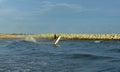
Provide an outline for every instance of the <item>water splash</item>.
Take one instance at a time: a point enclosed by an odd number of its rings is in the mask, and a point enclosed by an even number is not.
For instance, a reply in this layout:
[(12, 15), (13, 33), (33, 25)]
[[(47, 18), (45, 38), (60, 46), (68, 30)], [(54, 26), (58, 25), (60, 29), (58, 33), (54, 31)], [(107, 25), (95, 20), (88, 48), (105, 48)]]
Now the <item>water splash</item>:
[(25, 41), (32, 42), (36, 43), (37, 42), (36, 39), (31, 36), (26, 36), (24, 40)]
[(96, 40), (96, 41), (93, 42), (95, 43), (101, 43), (101, 41), (100, 40)]

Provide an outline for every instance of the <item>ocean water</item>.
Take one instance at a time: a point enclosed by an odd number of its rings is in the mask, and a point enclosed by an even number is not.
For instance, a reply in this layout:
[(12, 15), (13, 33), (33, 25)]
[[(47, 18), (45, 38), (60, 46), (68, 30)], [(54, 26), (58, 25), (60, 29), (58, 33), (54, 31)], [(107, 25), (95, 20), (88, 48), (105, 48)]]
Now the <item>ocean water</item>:
[(0, 72), (120, 72), (120, 41), (103, 41), (85, 40), (62, 40), (60, 41), (58, 46), (53, 45), (53, 41), (52, 40), (48, 40), (38, 39), (36, 43), (24, 41), (19, 39), (0, 39)]

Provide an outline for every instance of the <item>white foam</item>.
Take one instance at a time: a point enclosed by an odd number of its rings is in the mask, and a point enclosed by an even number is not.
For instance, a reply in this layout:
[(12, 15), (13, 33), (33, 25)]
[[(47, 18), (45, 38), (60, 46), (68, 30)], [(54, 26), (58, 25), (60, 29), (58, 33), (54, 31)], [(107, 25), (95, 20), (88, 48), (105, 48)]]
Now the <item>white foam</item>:
[(97, 40), (93, 42), (97, 43), (100, 43), (102, 41), (99, 40)]
[(31, 36), (26, 36), (24, 40), (30, 42), (37, 42), (36, 39)]

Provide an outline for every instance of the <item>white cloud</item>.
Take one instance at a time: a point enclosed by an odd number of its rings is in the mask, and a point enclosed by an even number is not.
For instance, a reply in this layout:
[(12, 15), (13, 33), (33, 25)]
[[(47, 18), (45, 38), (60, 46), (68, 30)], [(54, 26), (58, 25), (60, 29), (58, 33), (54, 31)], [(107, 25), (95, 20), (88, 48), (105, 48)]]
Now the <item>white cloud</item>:
[[(60, 7), (66, 8), (67, 10), (68, 8), (71, 9), (71, 11), (75, 11), (76, 12), (92, 11), (96, 9), (88, 9), (78, 4), (70, 4), (70, 3), (57, 3), (58, 2), (42, 1), (42, 2), (41, 1), (39, 5), (37, 5), (35, 9), (32, 10), (32, 9), (31, 10), (30, 9), (27, 9), (23, 11), (23, 10), (18, 9), (18, 8), (13, 6), (11, 8), (10, 6), (7, 6), (7, 5), (5, 6), (4, 4), (2, 7), (5, 9), (0, 8), (0, 11), (2, 11), (0, 12), (1, 13), (1, 12), (5, 12), (7, 14), (8, 13), (9, 14), (9, 10), (10, 12), (14, 12), (15, 10), (20, 13), (21, 12), (23, 14), (23, 13), (28, 13), (28, 14), (42, 14), (55, 9), (58, 9)], [(7, 0), (0, 0), (0, 2), (7, 1)], [(23, 0), (24, 1), (24, 0)], [(5, 6), (5, 7), (4, 6)], [(6, 6), (7, 6), (7, 7)], [(6, 12), (5, 11), (6, 11)], [(27, 15), (27, 14), (26, 15)]]
[(79, 5), (81, 4), (68, 3), (60, 3), (47, 1), (42, 1), (44, 2), (40, 2), (40, 7), (38, 11), (40, 12), (38, 13), (44, 13), (48, 11), (55, 10), (53, 9), (58, 9), (59, 7), (64, 8), (66, 8), (66, 10), (69, 9), (70, 10), (71, 8), (71, 11), (78, 12), (84, 12), (88, 11), (86, 12), (93, 11), (98, 11), (100, 9), (94, 8), (87, 8), (84, 6)]
[(41, 7), (47, 11), (48, 11), (55, 8), (56, 7), (64, 7), (69, 8), (73, 10), (73, 9), (77, 11), (82, 11), (83, 9), (83, 7), (78, 4), (74, 4), (64, 3), (58, 3), (46, 1), (42, 1), (44, 2), (41, 2)]
[[(7, 0), (0, 0), (0, 2), (6, 1), (6, 4), (3, 5), (1, 9), (0, 7), (0, 15), (1, 17), (0, 18), (3, 17), (7, 18), (10, 17), (14, 19), (24, 19), (22, 20), (29, 18), (29, 20), (32, 16), (44, 14), (47, 12), (51, 11), (55, 11), (53, 10), (56, 9), (60, 10), (58, 9), (59, 7), (68, 9), (75, 12), (80, 12), (89, 11), (93, 11), (96, 9), (89, 9), (82, 6), (78, 4), (66, 3), (59, 3), (55, 2), (45, 1), (40, 2), (40, 4), (34, 7), (32, 8), (34, 9), (29, 8), (31, 9), (23, 9), (22, 11), (22, 8), (20, 9), (15, 6), (8, 6), (7, 4)], [(23, 0), (22, 0), (23, 2), (25, 1)]]
[(82, 8), (83, 7), (77, 4), (73, 4), (63, 3), (59, 3), (57, 4), (56, 5), (56, 6), (60, 6), (67, 7), (72, 9), (81, 10)]
[[(15, 17), (16, 19), (25, 19), (26, 17), (34, 16), (34, 15), (41, 15), (41, 14), (45, 14), (46, 12), (48, 12), (52, 10), (54, 11), (54, 9), (57, 9), (58, 7), (63, 7), (63, 8), (66, 7), (66, 8), (70, 8), (72, 11), (78, 11), (79, 12), (83, 11), (83, 8), (80, 5), (77, 4), (68, 4), (68, 3), (54, 3), (55, 2), (43, 1), (43, 2), (40, 2), (40, 4), (39, 7), (36, 8), (32, 10), (29, 10), (28, 9), (23, 11), (23, 10), (17, 9), (17, 8), (10, 8), (9, 6), (8, 9), (7, 8), (5, 13), (7, 14), (7, 13), (10, 14), (11, 13), (11, 15), (13, 15), (13, 17)], [(8, 11), (7, 11), (8, 10)], [(1, 13), (1, 12), (0, 12)], [(4, 13), (4, 12), (3, 13)]]

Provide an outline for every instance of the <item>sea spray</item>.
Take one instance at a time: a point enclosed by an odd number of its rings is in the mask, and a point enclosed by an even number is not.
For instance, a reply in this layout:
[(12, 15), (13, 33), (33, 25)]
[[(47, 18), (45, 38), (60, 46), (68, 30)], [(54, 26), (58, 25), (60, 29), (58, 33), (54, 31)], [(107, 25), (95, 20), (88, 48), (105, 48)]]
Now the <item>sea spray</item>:
[(97, 40), (95, 41), (93, 42), (95, 43), (101, 43), (101, 40)]
[(33, 42), (36, 43), (37, 42), (36, 39), (31, 36), (25, 36), (25, 39), (24, 40), (29, 42)]

